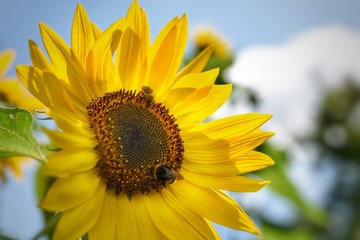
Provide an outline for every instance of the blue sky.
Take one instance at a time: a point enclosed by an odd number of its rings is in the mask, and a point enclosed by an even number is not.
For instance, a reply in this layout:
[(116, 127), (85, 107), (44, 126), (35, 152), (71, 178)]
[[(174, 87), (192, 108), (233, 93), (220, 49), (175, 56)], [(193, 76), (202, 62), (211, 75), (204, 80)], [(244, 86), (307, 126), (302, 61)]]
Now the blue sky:
[[(140, 0), (140, 5), (146, 9), (150, 23), (153, 39), (159, 31), (172, 17), (181, 15), (185, 12), (188, 13), (190, 29), (200, 24), (212, 25), (221, 31), (230, 42), (235, 49), (261, 44), (278, 44), (294, 34), (309, 28), (336, 23), (355, 29), (360, 29), (360, 16), (358, 12), (360, 8), (360, 1), (352, 0), (317, 0), (289, 1), (285, 0), (255, 1), (234, 0), (216, 1), (199, 0), (195, 1), (172, 1), (166, 0), (144, 1)], [(37, 0), (0, 0), (0, 50), (6, 48), (14, 48), (18, 53), (16, 63), (29, 63), (29, 59), (27, 47), (27, 39), (31, 38), (40, 44), (41, 40), (38, 29), (38, 22), (44, 22), (54, 29), (68, 42), (73, 14), (78, 1), (73, 0), (59, 1)], [(115, 20), (124, 15), (131, 2), (130, 0), (94, 0), (88, 1), (82, 0), (81, 2), (87, 10), (90, 17), (100, 28), (104, 29)]]
[[(258, 83), (254, 87), (273, 104), (280, 91), (294, 95), (285, 88), (281, 88), (288, 79), (298, 79), (295, 83), (304, 86), (303, 78), (297, 78), (305, 69), (316, 55), (309, 55), (302, 58), (302, 62), (294, 62), (291, 66), (285, 64), (299, 59), (298, 55), (309, 49), (307, 45), (308, 39), (322, 39), (312, 46), (313, 53), (322, 46), (322, 42), (333, 39), (333, 44), (325, 51), (329, 52), (337, 46), (350, 41), (336, 41), (334, 36), (341, 34), (347, 37), (347, 31), (343, 34), (343, 27), (352, 32), (360, 33), (360, 1), (350, 0), (341, 1), (315, 0), (290, 1), (286, 0), (248, 1), (241, 0), (213, 1), (198, 0), (194, 1), (182, 1), (160, 0), (148, 1), (140, 0), (140, 5), (147, 11), (153, 39), (163, 26), (174, 16), (179, 16), (186, 12), (188, 16), (190, 31), (200, 25), (215, 26), (231, 44), (233, 48), (242, 53), (233, 69), (233, 79), (237, 81), (236, 75), (242, 83), (253, 84)], [(14, 48), (17, 52), (16, 64), (23, 63), (30, 63), (27, 44), (27, 39), (31, 38), (41, 46), (41, 41), (37, 22), (43, 22), (52, 27), (68, 43), (74, 10), (78, 1), (72, 0), (60, 1), (38, 0), (0, 0), (0, 51), (7, 48)], [(23, 184), (25, 182), (12, 181), (0, 191), (0, 231), (3, 226), (6, 233), (17, 233), (20, 239), (29, 238), (40, 229), (39, 216), (36, 211), (32, 186)], [(81, 1), (91, 18), (100, 28), (104, 29), (117, 19), (125, 14), (131, 2), (130, 0), (85, 0)], [(279, 112), (278, 105), (261, 109), (265, 112), (274, 113), (274, 121), (280, 116), (285, 116), (284, 112), (289, 113), (288, 109)], [(26, 169), (26, 183), (31, 183), (34, 166)], [(263, 79), (270, 77), (275, 81), (268, 81), (273, 88), (264, 88)], [(326, 59), (332, 59), (340, 55), (335, 52)], [(321, 30), (314, 33), (311, 29), (322, 29), (324, 26), (328, 31)], [(298, 179), (304, 178), (304, 172), (300, 172)], [(285, 119), (277, 122), (283, 126)], [(11, 76), (15, 74), (14, 68), (10, 72)], [(311, 86), (308, 81), (306, 93)], [(277, 139), (281, 139), (281, 135), (278, 131)], [(255, 74), (257, 70), (264, 75)], [(294, 81), (288, 85), (296, 86)], [(296, 97), (293, 102), (300, 102)], [(319, 32), (324, 35), (316, 37)], [(350, 59), (344, 55), (342, 59)], [(293, 130), (294, 125), (288, 126)], [(271, 126), (275, 130), (276, 124)], [(285, 67), (288, 71), (282, 71)], [(11, 219), (5, 218), (11, 215)], [(336, 26), (334, 30), (331, 26)], [(350, 34), (352, 39), (356, 39)]]

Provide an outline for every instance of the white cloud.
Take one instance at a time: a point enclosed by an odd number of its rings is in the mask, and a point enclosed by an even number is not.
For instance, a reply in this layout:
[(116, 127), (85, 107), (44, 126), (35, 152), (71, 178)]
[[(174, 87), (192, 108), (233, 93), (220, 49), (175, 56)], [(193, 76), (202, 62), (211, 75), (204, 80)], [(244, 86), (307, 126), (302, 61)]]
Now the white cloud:
[[(317, 103), (319, 94), (323, 86), (335, 86), (343, 77), (350, 75), (360, 79), (360, 32), (356, 32), (338, 25), (332, 25), (323, 27), (312, 29), (296, 35), (283, 44), (274, 46), (256, 46), (242, 50), (237, 55), (235, 63), (228, 73), (232, 81), (254, 89), (259, 95), (262, 101), (260, 108), (256, 111), (270, 113), (274, 115), (273, 119), (265, 126), (275, 132), (277, 136), (273, 138), (281, 143), (289, 143), (294, 135), (299, 136), (312, 130), (314, 120), (314, 107)], [(226, 115), (231, 111), (232, 115), (235, 110), (227, 105), (218, 111), (217, 116)], [(245, 109), (238, 106), (237, 112), (250, 110)]]

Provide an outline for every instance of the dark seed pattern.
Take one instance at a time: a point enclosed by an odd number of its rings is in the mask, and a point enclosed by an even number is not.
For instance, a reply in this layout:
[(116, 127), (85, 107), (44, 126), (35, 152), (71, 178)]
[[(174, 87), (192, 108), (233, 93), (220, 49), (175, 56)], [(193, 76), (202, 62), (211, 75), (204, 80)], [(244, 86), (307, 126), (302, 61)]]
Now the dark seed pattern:
[(95, 149), (98, 153), (99, 159), (97, 166), (99, 170), (99, 175), (103, 180), (108, 191), (114, 191), (115, 196), (121, 193), (127, 194), (130, 200), (132, 195), (140, 193), (147, 194), (151, 191), (159, 191), (167, 186), (153, 174), (154, 168), (159, 165), (164, 166), (176, 172), (180, 171), (182, 164), (184, 149), (182, 140), (180, 136), (180, 129), (176, 123), (176, 119), (170, 114), (168, 109), (160, 103), (155, 102), (152, 95), (152, 90), (148, 87), (144, 87), (140, 92), (121, 90), (117, 92), (106, 93), (103, 97), (93, 99), (87, 107), (90, 128), (93, 129), (97, 143)]

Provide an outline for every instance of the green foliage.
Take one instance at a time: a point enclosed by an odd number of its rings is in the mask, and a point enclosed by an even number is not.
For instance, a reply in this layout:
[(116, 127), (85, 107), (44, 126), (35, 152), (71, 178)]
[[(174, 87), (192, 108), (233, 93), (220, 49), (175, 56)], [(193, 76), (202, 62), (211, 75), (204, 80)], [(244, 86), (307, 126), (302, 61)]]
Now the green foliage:
[(320, 147), (343, 159), (342, 161), (355, 161), (359, 165), (360, 155), (359, 147), (360, 137), (359, 109), (360, 103), (360, 88), (354, 79), (348, 78), (343, 81), (343, 84), (336, 88), (332, 89), (327, 89), (324, 97), (321, 103), (321, 107), (318, 112), (318, 124), (315, 132), (312, 137)]
[(32, 132), (33, 122), (33, 118), (30, 112), (26, 110), (17, 108), (0, 108), (0, 157), (25, 156), (33, 158), (38, 160), (42, 162), (46, 162), (46, 156), (42, 152), (40, 148), (36, 142)]
[(276, 226), (274, 226), (270, 224), (263, 223), (262, 226), (262, 232), (265, 237), (264, 239), (268, 239), (273, 240), (271, 239), (278, 240), (290, 240), (288, 239), (295, 240), (309, 240), (314, 239), (314, 237), (310, 231), (306, 228), (300, 227), (293, 229), (283, 229)]
[(283, 150), (279, 149), (272, 145), (268, 143), (262, 145), (261, 150), (263, 152), (275, 159), (276, 164), (269, 168), (264, 169), (258, 172), (261, 177), (265, 179), (271, 179), (271, 183), (269, 186), (273, 191), (285, 198), (289, 199), (298, 208), (300, 213), (302, 214), (306, 221), (318, 226), (324, 226), (327, 220), (327, 216), (325, 212), (313, 206), (306, 201), (301, 195), (298, 191), (296, 187), (290, 179), (286, 173), (287, 162), (287, 154)]
[(4, 235), (0, 232), (0, 240), (16, 240), (16, 238), (14, 238)]
[[(317, 147), (318, 153), (317, 164), (334, 170), (333, 183), (325, 200), (324, 205), (332, 221), (329, 221), (326, 228), (321, 232), (322, 239), (360, 239), (359, 233), (360, 219), (360, 150), (359, 146), (360, 140), (360, 92), (359, 79), (349, 76), (339, 80), (339, 84), (335, 87), (330, 87), (323, 89), (323, 95), (317, 110), (317, 119), (314, 130), (305, 140)], [(332, 219), (341, 219), (342, 226), (348, 226), (341, 231), (337, 231), (335, 238), (333, 229), (339, 228), (339, 222)]]
[(37, 178), (35, 179), (36, 185), (36, 193), (38, 201), (40, 201), (44, 198), (47, 191), (51, 185), (55, 180), (55, 179), (56, 178), (45, 175), (42, 170), (43, 168), (43, 166), (41, 166), (38, 170), (35, 177)]
[[(38, 201), (42, 201), (42, 199), (44, 199), (46, 193), (50, 187), (51, 185), (55, 180), (55, 179), (56, 178), (45, 175), (42, 170), (44, 166), (41, 166), (38, 170), (36, 174), (36, 180), (35, 178), (36, 186), (35, 184), (36, 189), (36, 193)], [(35, 240), (40, 238), (47, 235), (48, 239), (51, 239), (57, 223), (60, 217), (60, 214), (56, 214), (42, 210), (43, 215), (45, 223), (46, 223), (44, 228), (33, 238)]]
[(42, 237), (47, 236), (47, 239), (52, 239), (52, 237), (55, 227), (59, 220), (61, 215), (60, 214), (56, 214), (52, 213), (53, 214), (48, 213), (49, 215), (49, 217), (45, 219), (46, 224), (44, 228), (33, 238), (31, 239), (34, 240), (42, 239)]

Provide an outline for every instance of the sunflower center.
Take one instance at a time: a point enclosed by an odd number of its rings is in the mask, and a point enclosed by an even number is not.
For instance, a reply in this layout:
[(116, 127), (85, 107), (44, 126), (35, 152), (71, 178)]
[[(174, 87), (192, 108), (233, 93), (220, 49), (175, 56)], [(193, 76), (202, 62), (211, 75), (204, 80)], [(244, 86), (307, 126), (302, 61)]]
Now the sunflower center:
[(164, 188), (168, 184), (173, 183), (180, 176), (179, 172), (181, 168), (184, 149), (178, 126), (174, 117), (169, 114), (169, 110), (160, 103), (153, 102), (152, 90), (148, 87), (144, 87), (138, 94), (137, 92), (121, 90), (117, 92), (107, 93), (102, 97), (93, 99), (87, 108), (88, 112), (90, 128), (94, 131), (97, 142), (95, 149), (99, 155), (99, 160), (97, 166), (99, 170), (99, 175), (104, 181), (108, 190), (114, 190), (115, 195), (124, 193), (130, 196), (139, 193), (146, 194), (153, 190), (158, 191)]

